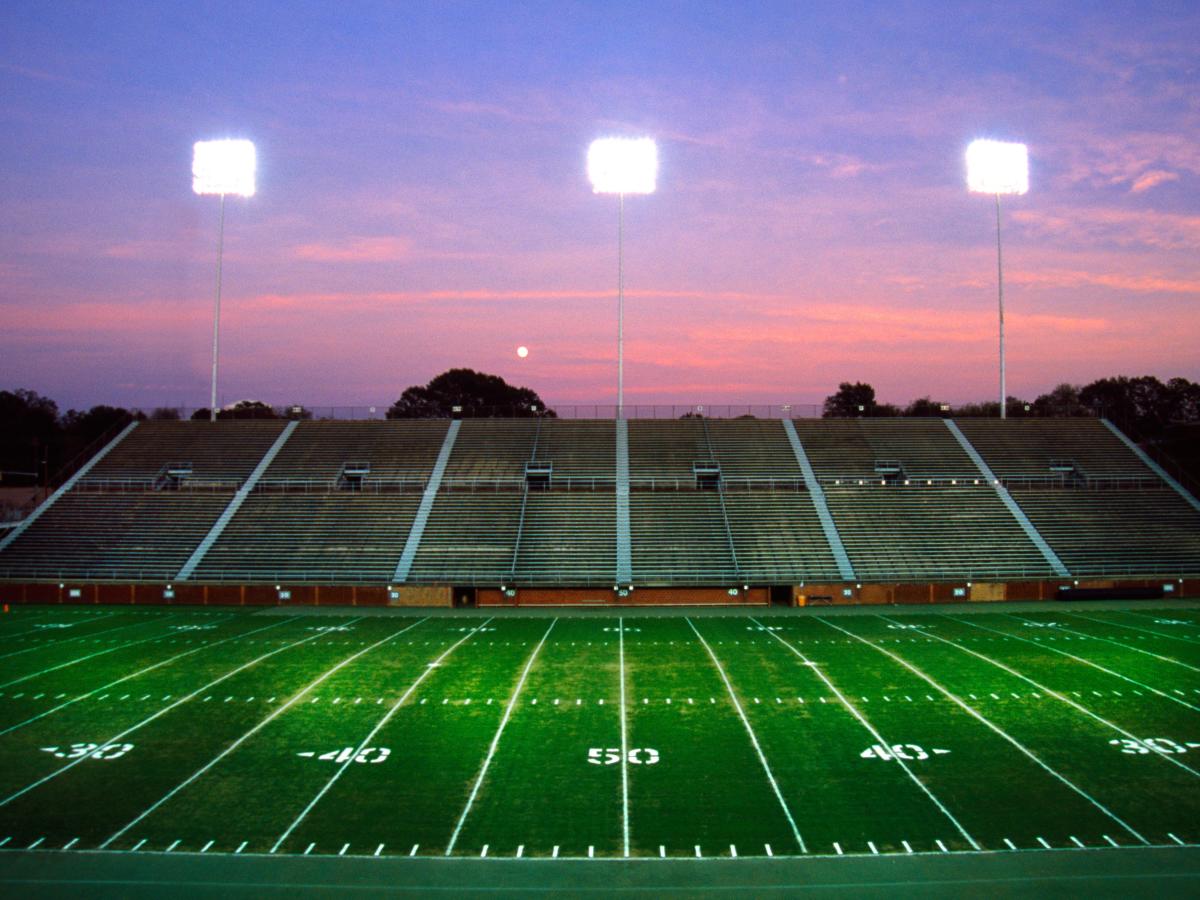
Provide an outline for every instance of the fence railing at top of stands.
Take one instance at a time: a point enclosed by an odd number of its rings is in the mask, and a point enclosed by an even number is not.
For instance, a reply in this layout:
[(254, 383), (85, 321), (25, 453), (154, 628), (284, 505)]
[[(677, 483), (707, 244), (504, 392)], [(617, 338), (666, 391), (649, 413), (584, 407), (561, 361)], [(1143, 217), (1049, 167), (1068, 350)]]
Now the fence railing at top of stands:
[[(726, 419), (749, 417), (765, 419), (800, 418), (820, 418), (824, 407), (819, 403), (785, 404), (627, 404), (624, 408), (624, 419), (675, 419), (698, 416)], [(375, 405), (331, 406), (308, 406), (284, 405), (261, 409), (261, 418), (297, 418), (319, 420), (386, 420), (390, 404)], [(617, 419), (617, 406), (610, 404), (551, 404), (545, 406), (556, 418), (613, 420)], [(493, 417), (530, 417), (539, 414), (527, 406), (519, 407), (513, 406), (463, 413), (462, 418)], [(180, 419), (190, 419), (194, 413), (207, 408), (189, 407), (170, 408)], [(255, 418), (255, 409), (237, 412), (237, 418)]]

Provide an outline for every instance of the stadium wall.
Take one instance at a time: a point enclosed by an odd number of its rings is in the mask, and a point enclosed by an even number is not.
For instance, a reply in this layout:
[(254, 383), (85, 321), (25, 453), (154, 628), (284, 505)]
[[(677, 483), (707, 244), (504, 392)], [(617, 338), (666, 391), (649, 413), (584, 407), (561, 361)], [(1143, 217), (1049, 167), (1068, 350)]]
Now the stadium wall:
[[(302, 585), (76, 582), (0, 582), (0, 602), (7, 604), (160, 605), (215, 606), (316, 606), (430, 608), (455, 606), (455, 591), (451, 586)], [(1140, 596), (1151, 590), (1166, 598), (1200, 598), (1200, 578), (1150, 579), (1059, 580), (971, 583), (849, 583), (805, 584), (791, 588), (791, 606), (922, 605), (969, 602), (1040, 601), (1059, 599), (1061, 589), (1074, 589), (1079, 597), (1089, 591)], [(617, 597), (612, 590), (599, 588), (520, 588), (503, 591), (498, 588), (474, 589), (474, 605), (489, 607), (575, 606), (584, 607), (723, 606), (767, 606), (772, 601), (769, 587), (751, 587), (732, 594), (726, 588), (648, 587), (632, 590), (626, 597)], [(469, 592), (457, 605), (471, 605)]]

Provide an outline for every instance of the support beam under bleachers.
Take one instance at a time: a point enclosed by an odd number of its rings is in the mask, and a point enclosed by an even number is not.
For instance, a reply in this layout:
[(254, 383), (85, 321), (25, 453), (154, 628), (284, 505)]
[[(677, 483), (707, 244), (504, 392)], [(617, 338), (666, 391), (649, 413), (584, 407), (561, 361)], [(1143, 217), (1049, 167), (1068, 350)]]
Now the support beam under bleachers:
[(1017, 521), (1025, 533), (1039, 550), (1056, 575), (1067, 578), (1071, 574), (1054, 550), (1048, 544), (991, 469), (952, 419), (943, 419), (946, 426)]
[(1200, 500), (1195, 497), (1116, 427), (1116, 426), (1104, 417), (1099, 420), (1119, 439), (1149, 468), (1154, 472), (1196, 510), (1200, 512)]
[(83, 466), (28, 516), (2, 539), (0, 539), (0, 551), (2, 551), (19, 537), (23, 533), (48, 509), (62, 496), (69, 491), (84, 477), (139, 424), (136, 420), (128, 424), (122, 431)]
[(461, 420), (455, 419), (450, 423), (435, 465), (427, 483), (421, 502), (408, 535), (402, 554), (394, 573), (393, 580), (399, 584), (407, 581), (447, 466), (461, 425)]
[(619, 586), (632, 584), (633, 576), (630, 507), (629, 449), (628, 442), (628, 422), (624, 419), (617, 419), (616, 425), (616, 582)]
[(298, 425), (298, 419), (289, 422), (242, 485), (237, 491), (229, 504), (176, 576), (176, 581), (187, 581), (231, 520)]
[(856, 576), (836, 526), (829, 511), (825, 496), (793, 424), (790, 419), (783, 419), (782, 424), (802, 473), (826, 538), (838, 567), (840, 576), (843, 581), (854, 581)]

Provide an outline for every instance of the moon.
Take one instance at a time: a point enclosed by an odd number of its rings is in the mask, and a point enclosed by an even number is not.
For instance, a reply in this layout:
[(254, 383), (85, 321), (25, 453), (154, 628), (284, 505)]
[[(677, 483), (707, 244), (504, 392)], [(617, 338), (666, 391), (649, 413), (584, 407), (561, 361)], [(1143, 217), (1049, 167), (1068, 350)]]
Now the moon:
[(529, 353), (528, 347), (522, 345), (517, 348), (517, 356), (523, 359), (527, 357)]

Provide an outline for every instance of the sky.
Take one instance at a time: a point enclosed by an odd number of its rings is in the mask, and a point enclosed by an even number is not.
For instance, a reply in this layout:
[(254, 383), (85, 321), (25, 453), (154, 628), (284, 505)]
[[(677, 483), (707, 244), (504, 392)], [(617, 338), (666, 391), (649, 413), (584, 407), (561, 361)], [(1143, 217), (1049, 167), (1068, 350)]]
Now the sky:
[(584, 170), (588, 143), (600, 136), (652, 136), (659, 143), (658, 191), (625, 199), (625, 403), (818, 403), (844, 381), (869, 381), (881, 401), (977, 402), (997, 396), (996, 201), (965, 189), (965, 146), (980, 136), (1029, 144), (1031, 191), (1002, 201), (1009, 394), (1029, 400), (1063, 382), (1081, 384), (1115, 374), (1200, 378), (1200, 6), (1194, 3), (653, 2), (156, 3), (7, 1), (0, 9), (0, 389), (31, 388), (67, 406), (208, 406), (220, 199), (191, 193), (192, 142), (223, 137), (251, 138), (258, 148), (257, 195), (226, 200), (219, 399), (324, 406), (384, 405), (450, 367), (468, 366), (535, 389), (549, 403), (613, 404), (616, 392), (618, 198), (593, 194)]

